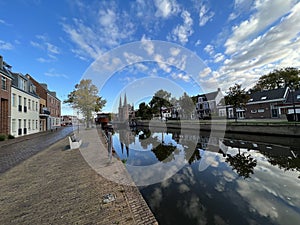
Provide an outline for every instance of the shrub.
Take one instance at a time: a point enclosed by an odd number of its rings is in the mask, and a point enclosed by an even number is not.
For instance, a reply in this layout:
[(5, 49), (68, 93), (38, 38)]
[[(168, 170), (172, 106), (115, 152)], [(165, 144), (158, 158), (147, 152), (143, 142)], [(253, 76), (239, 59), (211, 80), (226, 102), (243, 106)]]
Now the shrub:
[(8, 137), (8, 139), (14, 139), (15, 137), (13, 135), (9, 134)]
[(6, 137), (4, 134), (0, 134), (0, 141), (4, 141)]

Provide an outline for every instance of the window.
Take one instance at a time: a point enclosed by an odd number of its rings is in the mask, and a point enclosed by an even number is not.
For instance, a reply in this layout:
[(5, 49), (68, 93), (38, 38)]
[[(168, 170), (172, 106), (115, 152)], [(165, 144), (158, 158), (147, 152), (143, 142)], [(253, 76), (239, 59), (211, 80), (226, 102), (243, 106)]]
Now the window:
[(257, 110), (256, 109), (252, 109), (251, 112), (252, 113), (257, 113)]
[(18, 135), (22, 135), (22, 123), (21, 119), (18, 119)]
[(266, 110), (262, 109), (258, 109), (257, 111), (258, 113), (262, 113)]
[(27, 134), (27, 123), (26, 125), (27, 121), (28, 120), (24, 119), (24, 123), (22, 124), (24, 124), (23, 133), (26, 134)]
[(26, 88), (26, 80), (25, 80), (21, 78), (19, 80), (19, 88), (22, 90), (27, 91)]
[(24, 96), (24, 112), (27, 112), (27, 100)]
[(2, 76), (2, 88), (3, 90), (7, 90), (7, 79), (6, 78)]
[(32, 99), (32, 110), (34, 110), (34, 101)]
[(36, 101), (36, 111), (38, 111), (38, 103)]
[(300, 95), (297, 95), (296, 99), (297, 97), (297, 101), (300, 101)]
[(22, 97), (20, 96), (18, 96), (18, 111), (21, 112), (22, 112)]
[(12, 106), (14, 106), (15, 108), (16, 104), (16, 94), (12, 94)]
[(36, 120), (36, 129), (38, 129), (38, 120)]
[(33, 131), (35, 129), (34, 122), (36, 121), (32, 120), (32, 125)]
[(11, 129), (13, 134), (16, 133), (16, 127), (17, 129), (16, 124), (16, 119), (12, 119), (12, 128)]
[(28, 123), (28, 129), (30, 132), (31, 128), (31, 120), (29, 118)]
[(248, 102), (252, 102), (253, 100), (253, 98), (252, 98), (248, 100)]
[(268, 97), (265, 96), (261, 97), (261, 100), (266, 100), (267, 98)]
[(31, 101), (32, 100), (28, 99), (28, 109), (31, 110)]

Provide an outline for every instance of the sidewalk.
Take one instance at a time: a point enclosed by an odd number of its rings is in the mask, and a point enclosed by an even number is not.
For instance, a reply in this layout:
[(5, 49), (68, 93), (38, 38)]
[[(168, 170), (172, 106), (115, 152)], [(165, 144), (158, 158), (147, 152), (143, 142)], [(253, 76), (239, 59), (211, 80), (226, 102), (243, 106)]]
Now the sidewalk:
[[(96, 128), (88, 130), (81, 130), (79, 134), (83, 141), (81, 149), (67, 150), (68, 143), (68, 139), (65, 138), (45, 150), (38, 153), (3, 173), (0, 176), (1, 189), (0, 194), (0, 224), (101, 224), (105, 225), (112, 224), (128, 225), (135, 224), (157, 224), (156, 220), (138, 190), (136, 186), (124, 185), (125, 183), (132, 184), (124, 165), (114, 157), (110, 164), (106, 149), (100, 140)], [(115, 201), (104, 203), (102, 197), (108, 194), (115, 196)], [(118, 180), (123, 183), (117, 183), (111, 180)], [(110, 181), (107, 177), (111, 177)]]

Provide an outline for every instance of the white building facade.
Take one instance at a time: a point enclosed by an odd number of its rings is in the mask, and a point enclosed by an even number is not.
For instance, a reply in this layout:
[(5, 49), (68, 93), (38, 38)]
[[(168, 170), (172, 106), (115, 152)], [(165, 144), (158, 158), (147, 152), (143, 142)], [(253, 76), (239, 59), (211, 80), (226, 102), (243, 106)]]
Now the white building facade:
[(11, 90), (11, 131), (11, 135), (18, 137), (39, 132), (39, 98), (36, 92), (35, 86), (24, 76), (20, 74), (13, 73), (14, 81), (13, 79)]

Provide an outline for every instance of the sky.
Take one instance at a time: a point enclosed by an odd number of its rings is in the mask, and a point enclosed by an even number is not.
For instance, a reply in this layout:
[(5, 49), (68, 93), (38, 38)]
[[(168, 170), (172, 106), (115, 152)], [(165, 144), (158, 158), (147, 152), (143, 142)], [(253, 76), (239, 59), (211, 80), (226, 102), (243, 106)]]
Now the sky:
[[(117, 1), (79, 0), (14, 0), (8, 1), (0, 0), (0, 54), (8, 64), (12, 66), (12, 71), (33, 76), (37, 81), (48, 84), (49, 90), (57, 92), (57, 96), (61, 101), (65, 100), (76, 84), (82, 79), (90, 78), (99, 89), (99, 93), (107, 102), (104, 112), (116, 111), (120, 97), (126, 94), (128, 103), (132, 103), (137, 107), (139, 103), (149, 98), (160, 89), (165, 89), (178, 98), (184, 91), (191, 96), (215, 90), (220, 87), (224, 94), (235, 82), (247, 89), (253, 86), (259, 77), (279, 68), (292, 67), (300, 68), (300, 5), (299, 0), (185, 0), (121, 0)], [(62, 114), (73, 114), (70, 106), (62, 105)]]

